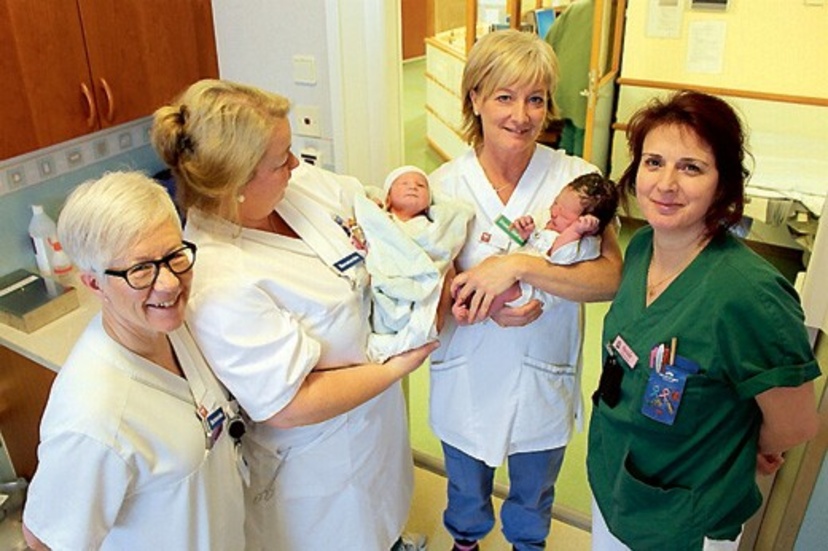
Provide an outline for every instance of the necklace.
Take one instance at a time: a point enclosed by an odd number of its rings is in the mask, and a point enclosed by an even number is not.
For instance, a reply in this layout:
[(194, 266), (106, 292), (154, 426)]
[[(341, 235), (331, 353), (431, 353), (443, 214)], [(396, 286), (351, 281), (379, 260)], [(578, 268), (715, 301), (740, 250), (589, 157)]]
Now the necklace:
[(508, 182), (498, 187), (496, 187), (492, 186), (492, 188), (495, 193), (499, 193), (503, 190), (509, 187), (513, 186), (513, 184)]
[(656, 296), (656, 292), (660, 287), (678, 276), (694, 259), (703, 246), (703, 244), (695, 247), (689, 256), (677, 269), (672, 271), (666, 276), (654, 282), (650, 282), (652, 274), (653, 262), (652, 257), (648, 267), (647, 276), (647, 284), (646, 286), (648, 299), (652, 299)]
[[(647, 284), (647, 294), (648, 298), (652, 298), (656, 295), (656, 290), (660, 288), (663, 284), (676, 277), (687, 265), (683, 265), (677, 270), (671, 273), (659, 281)], [(652, 266), (652, 264), (648, 270), (648, 281), (650, 278), (650, 273)]]

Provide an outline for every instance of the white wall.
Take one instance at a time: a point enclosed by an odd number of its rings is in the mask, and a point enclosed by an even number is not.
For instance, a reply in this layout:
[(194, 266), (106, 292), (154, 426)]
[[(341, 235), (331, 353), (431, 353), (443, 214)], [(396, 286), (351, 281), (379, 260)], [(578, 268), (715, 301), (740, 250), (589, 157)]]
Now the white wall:
[[(220, 74), (221, 78), (247, 83), (287, 96), (296, 110), (303, 105), (319, 107), (321, 138), (310, 138), (299, 134), (295, 118), (292, 119), (294, 152), (298, 155), (305, 147), (314, 147), (322, 153), (322, 163), (325, 168), (357, 176), (365, 183), (381, 183), (389, 170), (402, 163), (403, 153), (400, 97), (401, 90), (399, 3), (381, 0), (212, 0)], [(316, 84), (297, 83), (294, 78), (294, 56), (309, 56), (315, 60)]]

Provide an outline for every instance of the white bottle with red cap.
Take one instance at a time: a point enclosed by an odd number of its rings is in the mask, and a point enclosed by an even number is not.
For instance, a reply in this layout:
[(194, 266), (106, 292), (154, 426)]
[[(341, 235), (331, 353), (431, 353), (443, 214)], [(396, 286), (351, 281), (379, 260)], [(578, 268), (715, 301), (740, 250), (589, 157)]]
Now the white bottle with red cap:
[(64, 282), (69, 279), (72, 271), (72, 263), (62, 248), (57, 236), (57, 230), (55, 222), (44, 212), (42, 205), (32, 205), (33, 214), (28, 230), (34, 244), (36, 260), (38, 268), (42, 276), (52, 276)]

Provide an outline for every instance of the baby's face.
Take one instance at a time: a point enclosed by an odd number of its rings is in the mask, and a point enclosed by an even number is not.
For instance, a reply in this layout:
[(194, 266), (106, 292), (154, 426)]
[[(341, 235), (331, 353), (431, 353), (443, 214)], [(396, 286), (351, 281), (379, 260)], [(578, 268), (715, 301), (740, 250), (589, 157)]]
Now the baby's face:
[(579, 194), (568, 187), (563, 189), (556, 198), (550, 208), (550, 215), (551, 217), (545, 228), (561, 232), (577, 221), (582, 214), (583, 208)]
[(427, 179), (421, 174), (414, 172), (408, 172), (397, 177), (391, 185), (387, 198), (388, 209), (399, 218), (406, 220), (423, 212), (429, 207), (430, 201), (429, 185)]

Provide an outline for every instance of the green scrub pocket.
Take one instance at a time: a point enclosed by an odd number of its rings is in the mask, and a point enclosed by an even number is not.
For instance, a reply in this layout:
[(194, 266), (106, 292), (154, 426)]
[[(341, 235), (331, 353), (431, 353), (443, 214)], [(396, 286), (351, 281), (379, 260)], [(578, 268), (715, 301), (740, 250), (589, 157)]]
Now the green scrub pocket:
[(628, 455), (625, 459), (624, 466), (615, 485), (613, 496), (613, 510), (606, 515), (611, 532), (629, 547), (637, 551), (657, 550), (662, 551), (666, 549), (673, 551), (700, 551), (703, 546), (704, 532), (698, 525), (694, 513), (694, 495), (692, 490), (680, 487), (664, 488), (648, 484), (638, 474)]

